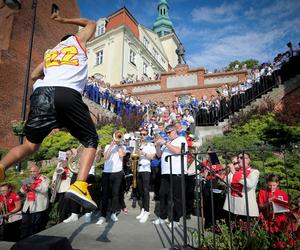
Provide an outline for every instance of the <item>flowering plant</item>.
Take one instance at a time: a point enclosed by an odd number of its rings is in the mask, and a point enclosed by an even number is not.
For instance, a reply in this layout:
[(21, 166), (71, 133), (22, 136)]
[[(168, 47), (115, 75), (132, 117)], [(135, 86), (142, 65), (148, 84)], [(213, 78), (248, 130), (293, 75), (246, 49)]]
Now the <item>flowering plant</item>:
[[(267, 224), (261, 220), (256, 220), (250, 221), (249, 226), (246, 222), (240, 221), (227, 223), (223, 220), (217, 222), (215, 228), (215, 247), (214, 243), (212, 230), (205, 232), (205, 236), (201, 241), (201, 245), (199, 249), (219, 249), (279, 249), (294, 249), (296, 246), (296, 242), (294, 238), (292, 233), (287, 230), (286, 224), (279, 228), (278, 229), (278, 225), (272, 224)], [(198, 242), (197, 240), (198, 236), (197, 232), (193, 232), (193, 242)], [(248, 238), (248, 230), (250, 226), (250, 235)], [(230, 230), (233, 233), (230, 236)]]

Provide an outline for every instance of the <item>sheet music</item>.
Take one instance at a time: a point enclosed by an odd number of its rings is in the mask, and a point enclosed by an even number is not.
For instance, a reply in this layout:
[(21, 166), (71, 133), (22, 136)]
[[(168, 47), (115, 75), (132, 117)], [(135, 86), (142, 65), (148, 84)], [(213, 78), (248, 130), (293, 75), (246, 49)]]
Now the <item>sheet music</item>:
[(275, 214), (277, 213), (281, 213), (290, 212), (290, 211), (289, 209), (285, 207), (275, 203), (276, 202), (272, 202), (273, 209), (273, 213)]

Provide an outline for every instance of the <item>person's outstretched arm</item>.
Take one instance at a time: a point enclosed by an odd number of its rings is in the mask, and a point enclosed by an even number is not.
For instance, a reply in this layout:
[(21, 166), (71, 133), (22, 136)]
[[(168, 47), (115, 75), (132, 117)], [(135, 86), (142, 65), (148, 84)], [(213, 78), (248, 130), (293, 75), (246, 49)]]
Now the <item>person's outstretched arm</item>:
[(58, 13), (54, 13), (51, 15), (51, 19), (61, 23), (72, 24), (84, 27), (84, 28), (79, 31), (76, 35), (78, 38), (82, 46), (86, 47), (86, 42), (90, 40), (93, 36), (95, 32), (96, 28), (96, 22), (83, 18), (64, 18), (60, 16), (59, 15)]

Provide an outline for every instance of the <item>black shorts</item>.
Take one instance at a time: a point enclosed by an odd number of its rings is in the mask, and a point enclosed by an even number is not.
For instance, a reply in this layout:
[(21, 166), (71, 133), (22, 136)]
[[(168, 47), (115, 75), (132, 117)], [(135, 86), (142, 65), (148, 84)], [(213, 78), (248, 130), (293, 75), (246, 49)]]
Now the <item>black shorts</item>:
[(31, 105), (30, 106), (30, 110), (24, 132), (27, 139), (31, 142), (39, 145), (43, 140), (52, 130), (52, 129), (65, 127), (74, 137), (78, 139), (83, 146), (87, 148), (97, 148), (98, 144), (98, 136), (93, 122), (90, 116), (88, 106), (82, 101), (82, 97), (80, 93), (70, 88), (62, 87), (38, 87), (33, 93), (30, 98)]

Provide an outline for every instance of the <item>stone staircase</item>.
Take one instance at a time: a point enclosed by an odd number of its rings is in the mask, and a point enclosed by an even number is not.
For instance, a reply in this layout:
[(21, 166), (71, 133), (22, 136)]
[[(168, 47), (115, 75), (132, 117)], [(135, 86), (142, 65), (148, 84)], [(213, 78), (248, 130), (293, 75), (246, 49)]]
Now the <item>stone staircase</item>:
[(116, 114), (104, 108), (100, 105), (96, 103), (85, 97), (83, 97), (83, 99), (84, 103), (88, 106), (91, 114), (91, 116), (95, 123), (96, 121), (97, 123), (97, 119), (106, 119), (110, 121), (115, 121), (118, 119), (120, 119), (120, 117), (116, 115)]
[(243, 109), (236, 113), (232, 115), (227, 119), (226, 119), (217, 126), (198, 126), (195, 128), (195, 132), (196, 136), (198, 136), (200, 144), (202, 145), (206, 140), (214, 136), (221, 135), (222, 135), (224, 131), (228, 129), (230, 119), (231, 119), (242, 112), (246, 113), (247, 112), (254, 108), (254, 107), (259, 106), (264, 103), (266, 99), (270, 99), (275, 103), (281, 102), (279, 101), (286, 95), (296, 89), (300, 87), (300, 75), (298, 75), (276, 88), (274, 88), (269, 92), (263, 95), (255, 100), (249, 105), (247, 106)]

